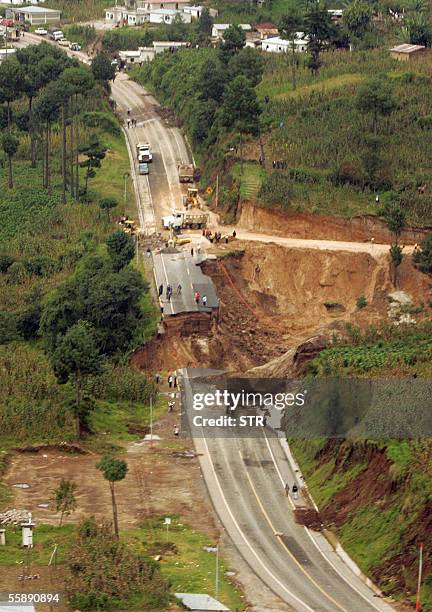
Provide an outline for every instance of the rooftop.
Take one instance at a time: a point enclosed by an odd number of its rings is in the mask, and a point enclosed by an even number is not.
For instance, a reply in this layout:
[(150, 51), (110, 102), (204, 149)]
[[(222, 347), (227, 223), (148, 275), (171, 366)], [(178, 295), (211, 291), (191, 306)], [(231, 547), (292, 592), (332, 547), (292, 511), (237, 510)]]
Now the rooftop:
[(39, 6), (33, 6), (29, 5), (31, 6), (26, 6), (13, 9), (13, 10), (21, 12), (32, 13), (61, 13), (61, 11), (59, 10), (46, 8)]
[[(219, 30), (224, 30), (229, 28), (229, 27), (234, 24), (220, 24), (216, 23), (212, 26), (215, 28)], [(249, 24), (237, 24), (239, 27), (245, 30), (249, 30), (251, 29), (251, 25)]]
[(258, 23), (255, 27), (255, 28), (258, 32), (259, 30), (276, 29), (277, 31), (277, 26), (274, 24), (270, 22), (261, 22), (263, 23)]
[[(262, 42), (268, 43), (269, 42), (275, 44), (288, 45), (292, 43), (293, 42), (287, 39), (283, 39), (280, 37), (271, 37), (266, 39)], [(297, 32), (296, 35), (294, 42), (300, 44), (307, 42), (307, 38), (304, 38), (304, 33), (302, 32)]]
[(405, 43), (406, 44), (401, 44), (397, 46), (390, 49), (390, 51), (400, 53), (404, 53), (409, 54), (418, 51), (423, 50), (427, 47), (421, 45), (417, 45)]

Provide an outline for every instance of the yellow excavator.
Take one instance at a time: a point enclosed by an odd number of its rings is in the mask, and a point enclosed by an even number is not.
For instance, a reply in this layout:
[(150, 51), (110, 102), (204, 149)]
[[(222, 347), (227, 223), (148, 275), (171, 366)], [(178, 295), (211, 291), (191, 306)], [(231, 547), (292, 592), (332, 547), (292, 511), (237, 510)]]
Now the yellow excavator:
[(184, 205), (186, 209), (193, 208), (198, 208), (200, 207), (198, 195), (198, 189), (196, 188), (188, 187), (187, 191), (187, 195), (183, 196), (183, 205)]

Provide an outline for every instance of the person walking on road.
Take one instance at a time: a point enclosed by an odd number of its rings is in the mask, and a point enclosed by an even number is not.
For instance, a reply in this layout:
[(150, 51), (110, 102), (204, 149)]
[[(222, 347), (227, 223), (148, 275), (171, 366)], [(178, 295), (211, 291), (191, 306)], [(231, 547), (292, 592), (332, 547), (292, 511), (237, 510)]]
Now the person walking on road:
[(293, 499), (298, 499), (298, 488), (296, 484), (294, 483), (292, 487)]
[(196, 304), (199, 304), (200, 298), (201, 297), (199, 293), (200, 292), (195, 292), (195, 300)]
[(177, 287), (177, 294), (180, 295), (181, 295), (182, 291), (182, 287), (180, 283), (179, 283)]
[(287, 498), (288, 496), (290, 491), (290, 487), (288, 483), (286, 483), (284, 488), (285, 490), (285, 494)]
[(207, 304), (207, 297), (205, 294), (202, 298), (202, 301), (204, 308)]
[(167, 300), (170, 300), (172, 293), (172, 289), (170, 285), (168, 283), (166, 291), (166, 296)]
[(163, 284), (160, 284), (158, 289), (158, 293), (159, 297), (162, 296), (163, 292)]
[(192, 247), (191, 249), (190, 253), (191, 251), (191, 255), (193, 258), (194, 254), (194, 250)]
[(173, 376), (171, 375), (169, 375), (168, 380), (168, 384), (170, 389), (172, 388), (173, 382)]
[(127, 127), (129, 130), (130, 126), (130, 119), (127, 119)]
[(178, 425), (175, 425), (173, 429), (173, 433), (175, 437), (178, 437), (179, 435), (179, 429)]

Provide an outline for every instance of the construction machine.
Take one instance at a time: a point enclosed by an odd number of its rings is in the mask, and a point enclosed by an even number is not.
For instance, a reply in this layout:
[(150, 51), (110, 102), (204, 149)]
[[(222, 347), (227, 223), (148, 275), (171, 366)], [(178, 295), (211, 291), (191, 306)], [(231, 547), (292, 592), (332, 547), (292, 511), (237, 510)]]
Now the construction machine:
[(195, 208), (199, 208), (200, 206), (198, 195), (198, 188), (188, 187), (187, 191), (187, 195), (183, 195), (183, 204), (186, 209)]

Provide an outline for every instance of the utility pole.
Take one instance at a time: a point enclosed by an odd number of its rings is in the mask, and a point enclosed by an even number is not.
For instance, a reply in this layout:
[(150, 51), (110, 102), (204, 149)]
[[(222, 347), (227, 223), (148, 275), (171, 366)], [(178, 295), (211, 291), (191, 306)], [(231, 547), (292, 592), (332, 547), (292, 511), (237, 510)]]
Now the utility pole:
[(419, 567), (418, 578), (417, 591), (416, 608), (416, 612), (419, 612), (421, 608), (420, 609), (421, 604), (420, 600), (421, 590), (422, 575), (423, 553), (423, 543), (421, 543), (419, 549)]
[(216, 563), (215, 582), (215, 595), (216, 599), (218, 597), (219, 587), (219, 541), (216, 546)]
[(150, 446), (152, 446), (153, 440), (153, 399), (151, 395), (150, 397)]
[(127, 171), (125, 174), (124, 172), (124, 211), (126, 215), (127, 192), (127, 179), (128, 179), (130, 175)]
[(218, 207), (219, 201), (219, 173), (216, 178), (216, 208)]

